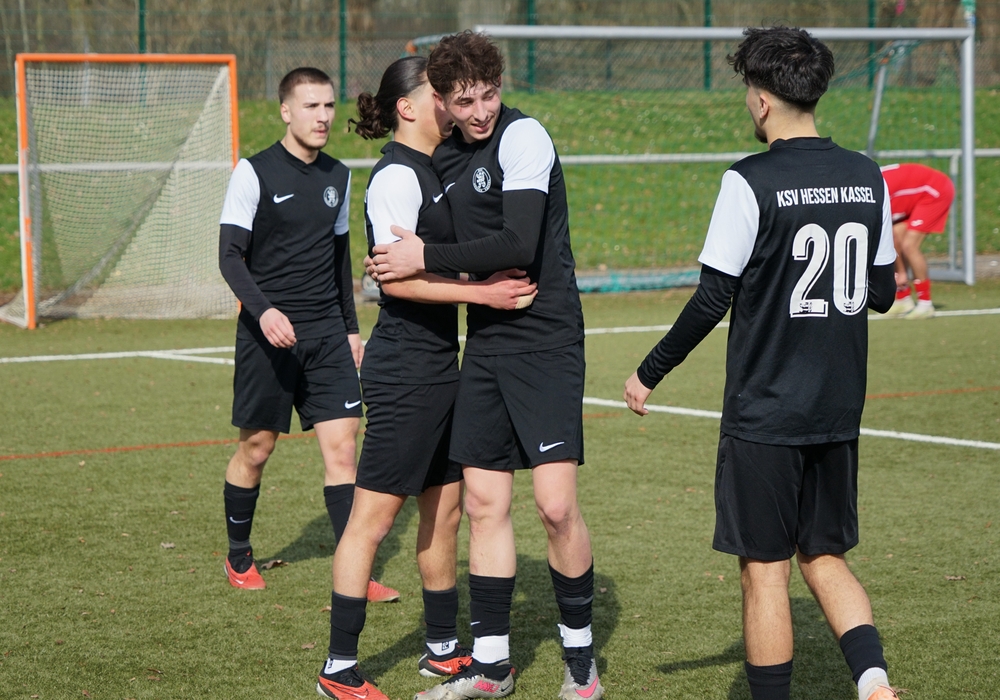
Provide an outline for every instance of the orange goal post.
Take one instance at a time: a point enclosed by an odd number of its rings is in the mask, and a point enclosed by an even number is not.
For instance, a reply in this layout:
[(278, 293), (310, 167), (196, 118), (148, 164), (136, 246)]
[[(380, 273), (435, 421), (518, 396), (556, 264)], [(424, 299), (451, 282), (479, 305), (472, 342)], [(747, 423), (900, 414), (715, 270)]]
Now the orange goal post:
[(0, 308), (0, 319), (30, 329), (42, 318), (91, 317), (159, 318), (233, 317), (238, 304), (217, 269), (218, 222), (229, 177), (239, 158), (239, 141), (236, 62), (234, 55), (106, 54), (35, 54), (18, 54), (15, 62), (22, 287), (12, 301)]

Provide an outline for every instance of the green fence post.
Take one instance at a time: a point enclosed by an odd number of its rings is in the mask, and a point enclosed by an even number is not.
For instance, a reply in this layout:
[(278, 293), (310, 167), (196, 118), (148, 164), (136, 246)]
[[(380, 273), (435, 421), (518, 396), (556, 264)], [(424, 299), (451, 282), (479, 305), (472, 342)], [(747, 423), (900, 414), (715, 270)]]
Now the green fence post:
[(139, 53), (146, 53), (147, 48), (146, 33), (146, 0), (138, 0), (138, 49)]
[[(527, 48), (527, 80), (530, 93), (534, 93), (536, 85), (535, 44), (534, 40), (529, 40)], [(535, 0), (527, 0), (527, 25), (536, 25), (537, 19)]]
[[(712, 81), (711, 72), (711, 42), (706, 41), (703, 45), (704, 67), (704, 89), (707, 91), (711, 90)], [(704, 0), (704, 27), (712, 27), (712, 9), (711, 0)]]
[(343, 104), (347, 99), (347, 63), (348, 59), (347, 40), (347, 0), (340, 0), (339, 11), (339, 43), (340, 63), (339, 68), (340, 96), (340, 100)]
[[(873, 86), (876, 72), (876, 68), (874, 63), (874, 59), (877, 49), (875, 42), (869, 42), (868, 59), (868, 89), (871, 90)], [(868, 0), (868, 24), (869, 28), (876, 28), (876, 0)]]

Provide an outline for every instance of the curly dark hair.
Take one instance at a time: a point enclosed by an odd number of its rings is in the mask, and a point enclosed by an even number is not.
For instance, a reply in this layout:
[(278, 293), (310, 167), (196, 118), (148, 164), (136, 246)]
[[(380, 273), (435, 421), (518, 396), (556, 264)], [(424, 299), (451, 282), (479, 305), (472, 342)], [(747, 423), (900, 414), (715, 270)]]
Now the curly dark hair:
[(499, 88), (504, 67), (504, 58), (498, 47), (484, 35), (467, 30), (460, 33), (443, 37), (429, 55), (427, 67), (427, 76), (434, 90), (443, 96), (447, 96), (456, 89), (464, 89), (483, 82)]
[(833, 55), (829, 48), (802, 29), (779, 26), (768, 28), (747, 28), (744, 32), (745, 37), (734, 54), (726, 57), (735, 72), (742, 75), (745, 84), (768, 91), (782, 100), (805, 110), (814, 108), (820, 97), (826, 92), (835, 68)]

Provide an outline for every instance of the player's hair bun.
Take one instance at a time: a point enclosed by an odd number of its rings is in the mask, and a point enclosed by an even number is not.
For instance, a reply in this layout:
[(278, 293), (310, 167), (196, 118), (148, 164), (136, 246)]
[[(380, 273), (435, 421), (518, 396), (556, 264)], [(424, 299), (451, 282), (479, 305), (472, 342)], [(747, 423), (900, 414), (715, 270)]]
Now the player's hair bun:
[(368, 92), (361, 93), (357, 99), (357, 107), (358, 119), (348, 119), (348, 125), (354, 125), (356, 134), (366, 139), (381, 139), (398, 127), (397, 103), (400, 98), (408, 96), (427, 82), (426, 71), (427, 59), (420, 56), (409, 56), (397, 60), (390, 65), (383, 74), (378, 91), (374, 96)]

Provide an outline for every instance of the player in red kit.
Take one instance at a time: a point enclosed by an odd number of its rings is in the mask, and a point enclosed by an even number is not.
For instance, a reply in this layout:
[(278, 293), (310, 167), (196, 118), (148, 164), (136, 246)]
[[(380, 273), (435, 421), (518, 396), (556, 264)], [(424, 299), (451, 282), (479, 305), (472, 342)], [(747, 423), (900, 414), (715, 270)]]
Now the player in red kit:
[[(920, 249), (926, 235), (943, 232), (954, 196), (954, 186), (948, 175), (929, 167), (918, 164), (899, 164), (882, 167), (882, 173), (889, 190), (893, 222), (894, 245), (897, 252), (896, 267), (896, 299), (888, 315), (904, 315), (909, 319), (929, 318), (935, 314), (931, 297), (931, 286), (926, 259)], [(908, 269), (912, 272), (917, 301), (913, 301), (909, 287)]]

